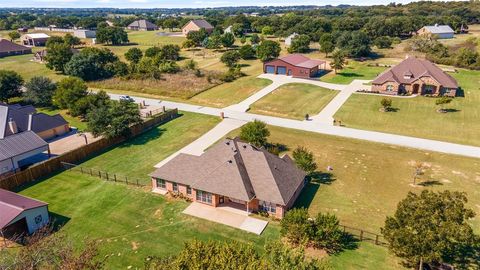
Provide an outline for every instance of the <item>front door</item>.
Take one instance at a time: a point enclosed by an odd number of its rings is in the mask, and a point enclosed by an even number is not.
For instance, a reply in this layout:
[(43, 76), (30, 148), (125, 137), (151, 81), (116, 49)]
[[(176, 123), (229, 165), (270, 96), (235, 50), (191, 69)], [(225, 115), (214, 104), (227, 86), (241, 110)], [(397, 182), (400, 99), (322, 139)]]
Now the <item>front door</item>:
[(414, 94), (418, 94), (419, 89), (419, 85), (418, 84), (414, 84), (413, 86), (413, 90), (412, 93)]
[(223, 204), (225, 199), (224, 200), (224, 196), (220, 196), (219, 199), (219, 204)]

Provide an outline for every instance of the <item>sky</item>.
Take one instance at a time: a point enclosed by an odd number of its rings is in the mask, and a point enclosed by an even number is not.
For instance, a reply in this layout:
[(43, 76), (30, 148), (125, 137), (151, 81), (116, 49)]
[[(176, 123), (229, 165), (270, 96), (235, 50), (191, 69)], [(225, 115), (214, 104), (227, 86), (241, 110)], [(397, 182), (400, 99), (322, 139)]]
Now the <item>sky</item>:
[[(125, 8), (191, 8), (214, 7), (237, 6), (275, 6), (298, 5), (338, 5), (342, 4), (359, 5), (366, 5), (387, 4), (393, 1), (391, 0), (303, 0), (240, 0), (242, 1), (234, 0), (16, 0), (0, 0), (0, 7), (36, 7), (67, 8), (102, 7)], [(405, 0), (396, 0), (395, 3), (407, 3), (413, 1)]]

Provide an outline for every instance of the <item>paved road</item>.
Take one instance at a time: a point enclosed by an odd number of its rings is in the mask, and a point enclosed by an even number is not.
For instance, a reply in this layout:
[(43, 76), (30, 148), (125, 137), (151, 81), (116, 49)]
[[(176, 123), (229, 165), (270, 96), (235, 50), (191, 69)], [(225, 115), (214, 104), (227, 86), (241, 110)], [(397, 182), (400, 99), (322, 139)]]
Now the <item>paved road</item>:
[(269, 74), (263, 74), (257, 77), (271, 80), (272, 84), (269, 85), (246, 99), (239, 103), (230, 106), (225, 108), (225, 110), (245, 112), (249, 109), (251, 105), (262, 98), (267, 95), (281, 86), (285, 84), (294, 83), (302, 83), (315, 85), (329, 89), (336, 90), (345, 90), (347, 87), (347, 85), (334, 84), (322, 82), (323, 81), (305, 79), (297, 78), (293, 78), (289, 76)]
[[(133, 97), (137, 103), (145, 100), (146, 104), (156, 105), (160, 104), (169, 108), (177, 108), (184, 111), (219, 116), (222, 111), (227, 118), (247, 122), (257, 119), (271, 125), (301, 130), (325, 134), (370, 141), (426, 150), (471, 157), (480, 158), (480, 147), (470, 146), (419, 138), (372, 131), (361, 130), (324, 124), (312, 121), (301, 121), (261, 115), (223, 109), (192, 105), (183, 103), (162, 101), (154, 99), (150, 99), (137, 97)], [(110, 94), (113, 99), (118, 99), (120, 95)]]

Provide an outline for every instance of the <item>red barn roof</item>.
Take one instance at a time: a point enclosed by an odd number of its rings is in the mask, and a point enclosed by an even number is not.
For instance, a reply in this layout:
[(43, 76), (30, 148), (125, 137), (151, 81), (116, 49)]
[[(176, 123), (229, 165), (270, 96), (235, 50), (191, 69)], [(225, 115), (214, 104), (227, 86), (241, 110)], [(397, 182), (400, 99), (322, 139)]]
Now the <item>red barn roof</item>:
[(26, 210), (32, 209), (48, 205), (47, 203), (43, 202), (20, 195), (19, 194), (2, 189), (0, 189), (0, 228), (2, 229), (6, 226), (19, 215)]
[(325, 61), (313, 59), (311, 59), (301, 54), (291, 54), (284, 57), (279, 58), (279, 60), (281, 60), (289, 64), (300, 67), (305, 68), (313, 68), (320, 65), (325, 63)]

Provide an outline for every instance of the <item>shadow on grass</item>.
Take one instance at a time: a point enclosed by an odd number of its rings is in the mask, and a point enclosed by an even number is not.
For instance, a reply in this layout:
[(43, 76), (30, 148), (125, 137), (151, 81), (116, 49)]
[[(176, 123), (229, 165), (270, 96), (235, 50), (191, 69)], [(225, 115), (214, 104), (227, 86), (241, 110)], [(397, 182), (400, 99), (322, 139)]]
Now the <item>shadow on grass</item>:
[(460, 112), (461, 110), (449, 108), (443, 110), (447, 113), (451, 113)]
[(311, 174), (306, 178), (307, 183), (303, 189), (296, 202), (294, 206), (296, 208), (309, 208), (312, 203), (313, 199), (314, 199), (319, 188), (321, 188), (321, 185), (330, 185), (335, 179), (331, 173), (315, 172)]
[(361, 78), (359, 77), (364, 77), (364, 75), (363, 74), (359, 74), (354, 72), (340, 72), (336, 74), (338, 75), (337, 76), (347, 77), (349, 78), (354, 77)]
[(425, 187), (430, 186), (434, 186), (443, 185), (440, 181), (436, 180), (428, 180), (430, 181), (425, 181), (418, 183), (419, 186), (423, 186)]
[(454, 96), (459, 97), (465, 97), (465, 91), (460, 87), (459, 87), (456, 92), (456, 95)]
[(54, 231), (58, 231), (59, 230), (68, 223), (71, 219), (70, 217), (64, 216), (60, 214), (53, 212), (49, 212), (50, 220), (50, 221), (53, 226)]
[(388, 108), (386, 112), (397, 112), (401, 109), (397, 108), (392, 107)]

